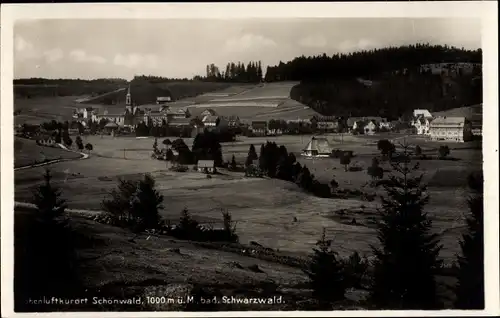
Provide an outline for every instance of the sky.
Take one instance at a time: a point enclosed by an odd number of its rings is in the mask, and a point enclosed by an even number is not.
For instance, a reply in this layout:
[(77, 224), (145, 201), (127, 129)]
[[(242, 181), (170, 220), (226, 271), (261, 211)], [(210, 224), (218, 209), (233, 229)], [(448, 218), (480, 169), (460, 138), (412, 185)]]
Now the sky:
[(301, 55), (309, 55), (345, 53), (367, 49), (418, 43), (444, 44), (471, 49), (481, 48), (481, 23), (479, 19), (459, 18), (315, 18), (289, 19), (249, 19), (215, 20), (204, 19), (132, 20), (22, 20), (17, 22), (14, 28), (14, 78), (38, 77), (53, 78), (120, 78), (131, 79), (135, 75), (154, 75), (172, 78), (191, 78), (196, 75), (205, 75), (207, 64), (214, 63), (224, 70), (228, 61), (238, 62), (261, 61), (264, 67), (287, 61)]

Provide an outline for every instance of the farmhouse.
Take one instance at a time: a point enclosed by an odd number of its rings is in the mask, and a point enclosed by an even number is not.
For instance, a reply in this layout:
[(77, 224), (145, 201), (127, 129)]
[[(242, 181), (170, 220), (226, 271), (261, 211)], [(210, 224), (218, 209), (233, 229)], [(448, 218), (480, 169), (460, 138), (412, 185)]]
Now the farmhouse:
[(144, 122), (148, 125), (157, 126), (161, 126), (163, 123), (168, 121), (167, 111), (163, 108), (161, 106), (159, 110), (154, 110), (150, 107), (145, 107), (144, 110)]
[(313, 123), (315, 120), (317, 129), (320, 130), (327, 132), (332, 132), (338, 130), (339, 124), (338, 118), (334, 116), (320, 116), (318, 117), (314, 116), (311, 120)]
[(156, 101), (157, 105), (161, 105), (172, 101), (171, 97), (170, 96), (167, 96), (163, 97), (157, 97)]
[(207, 115), (203, 117), (202, 121), (205, 127), (217, 127), (222, 119), (218, 116), (214, 115)]
[(378, 127), (377, 123), (373, 120), (369, 120), (363, 127), (364, 133), (368, 135), (374, 135)]
[(104, 127), (105, 132), (109, 133), (113, 133), (116, 132), (117, 129), (118, 131), (119, 125), (113, 122), (108, 122)]
[(394, 127), (393, 123), (384, 119), (382, 120), (384, 121), (379, 122), (379, 124), (378, 128), (382, 130), (382, 129), (389, 130), (393, 129)]
[(240, 123), (240, 118), (237, 116), (228, 116), (230, 117), (225, 117), (225, 119), (227, 122), (228, 129), (229, 128), (236, 128), (240, 127), (241, 121)]
[(184, 128), (191, 128), (193, 127), (191, 119), (187, 118), (174, 118), (168, 120), (167, 124), (169, 127)]
[(367, 125), (369, 121), (373, 121), (375, 125), (379, 126), (378, 125), (378, 123), (383, 122), (387, 121), (386, 120), (380, 117), (351, 117), (347, 119), (347, 126), (350, 131), (354, 131), (359, 129), (363, 129)]
[(250, 128), (254, 135), (259, 136), (266, 136), (267, 134), (267, 122), (265, 121), (252, 121)]
[(202, 119), (203, 118), (206, 116), (215, 116), (218, 114), (212, 109), (208, 109), (204, 110), (200, 115)]
[(463, 117), (436, 117), (430, 124), (430, 134), (431, 140), (443, 140), (461, 142), (467, 141), (471, 140), (472, 136), (472, 132), (471, 125), (470, 121)]
[(421, 115), (413, 121), (412, 126), (415, 127), (418, 135), (429, 135), (430, 133), (430, 124), (432, 120), (432, 118), (425, 118), (425, 117)]
[(197, 169), (199, 172), (208, 173), (214, 173), (215, 171), (215, 165), (214, 160), (198, 160), (197, 165)]
[(332, 148), (330, 144), (326, 138), (322, 137), (312, 137), (312, 138), (305, 148), (303, 149), (302, 156), (309, 157), (328, 157), (330, 156), (332, 152)]

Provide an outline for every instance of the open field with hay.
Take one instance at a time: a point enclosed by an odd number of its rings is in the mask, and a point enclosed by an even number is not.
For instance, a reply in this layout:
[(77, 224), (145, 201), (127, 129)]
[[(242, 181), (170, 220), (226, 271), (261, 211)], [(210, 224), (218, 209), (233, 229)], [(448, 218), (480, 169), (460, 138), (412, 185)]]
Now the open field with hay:
[[(177, 223), (181, 210), (186, 207), (199, 221), (219, 223), (221, 219), (221, 209), (228, 209), (237, 223), (237, 232), (243, 242), (256, 241), (265, 246), (301, 255), (308, 254), (325, 226), (328, 235), (334, 237), (334, 247), (344, 256), (355, 250), (365, 253), (370, 253), (369, 245), (376, 242), (375, 232), (369, 220), (375, 216), (379, 201), (368, 202), (357, 199), (321, 199), (305, 193), (292, 183), (273, 179), (244, 178), (243, 174), (221, 170), (221, 174), (209, 179), (203, 174), (192, 171), (182, 173), (167, 171), (167, 162), (150, 159), (153, 139), (98, 137), (92, 136), (83, 141), (94, 144), (91, 159), (51, 164), (56, 183), (63, 187), (64, 195), (70, 207), (74, 208), (100, 210), (100, 203), (109, 191), (115, 187), (117, 178), (140, 178), (143, 173), (149, 172), (156, 180), (158, 189), (165, 197), (164, 217)], [(436, 231), (443, 234), (444, 249), (440, 255), (450, 261), (458, 250), (458, 239), (466, 210), (467, 191), (465, 181), (467, 173), (481, 169), (481, 151), (470, 149), (452, 150), (451, 156), (461, 159), (457, 161), (431, 160), (421, 161), (422, 170), (429, 185), (430, 201), (427, 210), (433, 218)], [(316, 178), (326, 183), (334, 177), (342, 188), (360, 189), (383, 194), (380, 190), (370, 189), (366, 184), (370, 179), (366, 172), (373, 156), (378, 154), (374, 140), (359, 136), (343, 136), (344, 143), (334, 146), (344, 150), (353, 150), (356, 156), (351, 163), (363, 167), (361, 172), (345, 172), (338, 159), (307, 159), (297, 155), (310, 139), (306, 136), (280, 136), (263, 138), (249, 138), (241, 137), (240, 141), (222, 144), (225, 161), (233, 155), (240, 164), (245, 159), (250, 144), (254, 144), (258, 152), (261, 144), (268, 140), (287, 147), (288, 151), (296, 153), (300, 162), (307, 165)], [(15, 189), (16, 201), (29, 201), (29, 189), (41, 181), (44, 169), (41, 167), (15, 173), (16, 183)], [(436, 149), (421, 142), (425, 153), (435, 154)], [(340, 140), (340, 136), (329, 136), (331, 144)], [(358, 224), (354, 226), (348, 222), (355, 217)], [(185, 139), (186, 145), (191, 146), (193, 139)], [(348, 211), (343, 216), (337, 212), (344, 209)], [(292, 222), (295, 216), (299, 222)]]

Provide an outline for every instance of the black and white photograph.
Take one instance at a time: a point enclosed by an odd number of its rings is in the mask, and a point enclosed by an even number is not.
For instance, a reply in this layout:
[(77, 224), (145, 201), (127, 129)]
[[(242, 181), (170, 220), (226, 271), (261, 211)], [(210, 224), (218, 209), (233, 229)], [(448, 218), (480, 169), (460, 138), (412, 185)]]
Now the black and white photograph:
[(300, 4), (305, 10), (289, 9), (286, 3), (139, 5), (2, 5), (2, 308), (13, 314), (40, 312), (182, 312), (277, 312), (282, 311), (325, 312), (340, 311), (369, 316), (371, 311), (453, 310), (453, 316), (472, 309), (479, 315), (499, 314), (498, 221), (498, 43), (496, 3), (426, 3), (414, 4), (353, 4), (335, 9), (338, 4)]

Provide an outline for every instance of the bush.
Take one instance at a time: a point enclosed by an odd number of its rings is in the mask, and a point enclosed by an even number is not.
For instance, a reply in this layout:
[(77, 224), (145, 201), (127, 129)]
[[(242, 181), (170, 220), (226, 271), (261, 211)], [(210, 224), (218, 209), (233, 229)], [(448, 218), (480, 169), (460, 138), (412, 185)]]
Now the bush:
[(171, 171), (178, 172), (186, 172), (190, 169), (186, 166), (177, 164), (175, 165), (173, 165), (170, 169)]

